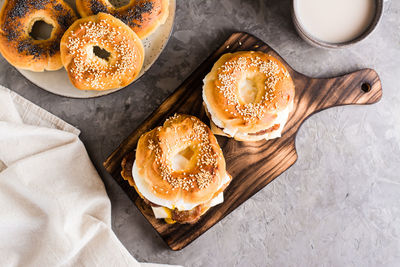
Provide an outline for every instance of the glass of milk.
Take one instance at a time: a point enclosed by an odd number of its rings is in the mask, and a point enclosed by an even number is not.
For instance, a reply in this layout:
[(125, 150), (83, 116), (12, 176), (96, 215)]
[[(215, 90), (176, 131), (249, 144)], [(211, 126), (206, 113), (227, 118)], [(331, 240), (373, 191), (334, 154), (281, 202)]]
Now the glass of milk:
[(382, 14), (383, 0), (293, 0), (292, 11), (293, 22), (300, 36), (309, 43), (315, 46), (327, 48), (339, 48), (351, 45), (364, 39), (375, 29)]

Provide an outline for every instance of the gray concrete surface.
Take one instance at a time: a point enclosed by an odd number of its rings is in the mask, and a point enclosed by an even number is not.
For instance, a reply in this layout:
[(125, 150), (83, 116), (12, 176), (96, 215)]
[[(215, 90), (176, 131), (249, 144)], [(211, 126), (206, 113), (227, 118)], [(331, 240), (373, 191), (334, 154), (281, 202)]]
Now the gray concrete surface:
[[(140, 261), (181, 264), (187, 266), (400, 266), (400, 82), (400, 0), (385, 1), (384, 16), (379, 26), (369, 39), (349, 49), (330, 51), (311, 47), (298, 37), (291, 22), (289, 0), (261, 1), (226, 0), (214, 1), (178, 0), (176, 22), (169, 44), (157, 62), (137, 83), (109, 96), (85, 100), (69, 99), (50, 94), (27, 81), (1, 57), (0, 62), (0, 83), (76, 126), (82, 130), (81, 137), (103, 179), (112, 203), (113, 229), (126, 247)], [(382, 78), (384, 95), (380, 103), (369, 106), (350, 106), (331, 109), (315, 115), (303, 124), (296, 141), (299, 158), (295, 165), (185, 249), (175, 252), (169, 250), (123, 192), (102, 167), (102, 162), (124, 138), (162, 102), (231, 32), (241, 30), (252, 33), (271, 45), (297, 70), (311, 76), (327, 77), (366, 67), (375, 68)]]

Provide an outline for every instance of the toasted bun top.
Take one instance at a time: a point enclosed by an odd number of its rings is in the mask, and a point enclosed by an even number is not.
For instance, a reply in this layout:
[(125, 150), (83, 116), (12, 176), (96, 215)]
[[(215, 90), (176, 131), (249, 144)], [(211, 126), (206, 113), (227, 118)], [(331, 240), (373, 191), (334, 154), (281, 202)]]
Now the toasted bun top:
[(285, 67), (279, 60), (268, 54), (262, 52), (246, 51), (225, 54), (216, 62), (211, 71), (204, 79), (203, 94), (203, 99), (213, 122), (220, 128), (243, 133), (255, 133), (273, 127), (280, 112), (284, 111), (293, 104), (294, 94), (294, 84), (288, 72)]
[[(230, 176), (226, 173), (224, 157), (215, 137), (209, 128), (196, 117), (185, 115), (176, 115), (166, 120), (163, 126), (158, 127), (142, 135), (139, 140), (136, 152), (136, 159), (133, 172), (133, 176), (136, 185), (141, 194), (153, 203), (171, 208), (177, 208), (181, 210), (189, 209), (197, 205), (210, 201), (225, 183), (230, 180)], [(188, 160), (184, 168), (174, 169), (174, 156), (184, 156)], [(153, 199), (162, 199), (164, 203), (158, 203)]]

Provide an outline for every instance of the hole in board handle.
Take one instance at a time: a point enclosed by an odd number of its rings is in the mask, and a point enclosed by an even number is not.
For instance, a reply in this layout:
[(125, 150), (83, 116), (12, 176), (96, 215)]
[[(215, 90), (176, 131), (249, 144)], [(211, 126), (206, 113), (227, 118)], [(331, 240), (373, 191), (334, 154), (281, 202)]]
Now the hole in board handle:
[(371, 85), (368, 83), (363, 83), (361, 86), (361, 90), (365, 92), (366, 93), (371, 91)]

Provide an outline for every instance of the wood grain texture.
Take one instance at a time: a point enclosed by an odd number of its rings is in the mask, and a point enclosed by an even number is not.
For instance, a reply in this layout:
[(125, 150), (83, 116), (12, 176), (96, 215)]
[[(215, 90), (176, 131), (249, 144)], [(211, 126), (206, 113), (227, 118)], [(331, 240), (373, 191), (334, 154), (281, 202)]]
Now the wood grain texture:
[[(340, 105), (359, 104), (371, 104), (379, 101), (382, 95), (381, 82), (376, 72), (371, 69), (364, 69), (348, 74), (332, 78), (324, 79), (311, 78), (295, 71), (269, 46), (255, 37), (246, 33), (233, 33), (226, 42), (192, 73), (174, 93), (163, 102), (159, 108), (155, 111), (110, 155), (104, 163), (106, 169), (129, 196), (146, 218), (165, 241), (171, 249), (178, 250), (183, 248), (227, 215), (296, 162), (297, 156), (295, 145), (296, 133), (303, 122), (311, 115), (324, 109)], [(284, 129), (281, 138), (267, 141), (251, 142), (240, 142), (223, 137), (218, 137), (218, 141), (223, 150), (227, 165), (227, 169), (234, 179), (224, 193), (224, 203), (212, 208), (194, 225), (167, 224), (154, 218), (151, 208), (145, 204), (135, 191), (120, 175), (122, 158), (128, 154), (133, 155), (138, 140), (141, 134), (162, 124), (167, 117), (177, 112), (195, 115), (205, 122), (209, 123), (202, 106), (202, 80), (211, 69), (216, 60), (223, 54), (242, 50), (256, 50), (268, 53), (281, 60), (285, 65), (293, 78), (296, 89), (294, 108)]]

